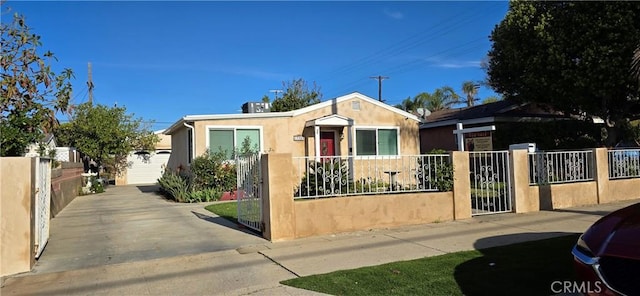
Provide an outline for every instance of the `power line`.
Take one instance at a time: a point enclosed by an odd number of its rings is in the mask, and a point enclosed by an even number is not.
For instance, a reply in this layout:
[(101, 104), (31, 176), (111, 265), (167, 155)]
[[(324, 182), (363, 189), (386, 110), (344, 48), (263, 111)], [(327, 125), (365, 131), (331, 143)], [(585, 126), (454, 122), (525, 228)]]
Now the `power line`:
[[(337, 73), (345, 73), (354, 72), (359, 69), (375, 63), (379, 64), (382, 58), (393, 56), (395, 54), (404, 52), (423, 44), (434, 40), (434, 39), (447, 34), (461, 27), (478, 19), (480, 19), (475, 16), (483, 14), (492, 9), (500, 3), (498, 3), (481, 10), (475, 10), (464, 13), (455, 17), (449, 17), (447, 21), (443, 21), (432, 27), (424, 31), (414, 35), (384, 49), (378, 51), (351, 64), (339, 68), (333, 71), (328, 72), (328, 74)], [(389, 74), (404, 72), (420, 64), (428, 62), (424, 59), (417, 59), (399, 66), (392, 67), (393, 73), (386, 71)], [(335, 95), (339, 95), (346, 91), (352, 91), (354, 86), (364, 85), (363, 79), (358, 79), (357, 81), (353, 81), (344, 85), (346, 90), (340, 92)], [(486, 40), (486, 37), (482, 37), (468, 43), (445, 50), (445, 52), (471, 43)], [(340, 79), (339, 75), (331, 75), (328, 80)], [(430, 56), (440, 55), (443, 52), (439, 52)], [(431, 33), (427, 36), (421, 36), (428, 32)], [(457, 20), (457, 22), (452, 24), (452, 20)], [(434, 29), (441, 28), (438, 30)]]

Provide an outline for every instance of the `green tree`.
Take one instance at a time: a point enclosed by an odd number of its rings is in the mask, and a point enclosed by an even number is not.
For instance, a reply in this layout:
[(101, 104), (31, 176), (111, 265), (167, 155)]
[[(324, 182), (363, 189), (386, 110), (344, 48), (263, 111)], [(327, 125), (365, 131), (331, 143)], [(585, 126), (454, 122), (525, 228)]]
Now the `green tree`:
[(319, 103), (322, 96), (319, 88), (314, 82), (313, 86), (309, 87), (306, 81), (302, 79), (295, 79), (290, 82), (283, 82), (283, 86), (285, 90), (282, 97), (274, 99), (271, 105), (271, 111), (276, 112), (282, 112), (294, 110), (318, 103)]
[(466, 96), (466, 103), (468, 107), (469, 107), (473, 106), (478, 99), (477, 97), (478, 91), (480, 85), (479, 84), (472, 81), (464, 81), (462, 85), (462, 91)]
[(2, 78), (0, 85), (0, 134), (2, 135), (0, 143), (0, 156), (18, 156), (23, 155), (27, 146), (40, 140), (44, 133), (50, 132), (59, 124), (54, 113), (66, 111), (69, 105), (71, 89), (71, 84), (69, 80), (73, 78), (73, 72), (69, 69), (65, 69), (57, 74), (52, 71), (50, 61), (55, 59), (54, 54), (49, 51), (42, 52), (40, 48), (42, 44), (38, 35), (32, 33), (23, 16), (15, 14), (11, 22), (1, 22), (0, 27), (0, 66), (2, 70), (0, 74)]
[(489, 85), (508, 100), (545, 103), (563, 112), (588, 118), (597, 116), (605, 120), (606, 128), (604, 132), (606, 145), (613, 145), (620, 140), (622, 133), (620, 129), (627, 122), (640, 117), (639, 80), (628, 73), (640, 38), (640, 2), (616, 2), (512, 1), (505, 17), (493, 30), (490, 37), (492, 41), (487, 68)]
[(160, 138), (148, 129), (141, 118), (134, 118), (134, 114), (126, 114), (126, 107), (109, 107), (102, 105), (92, 105), (88, 103), (78, 105), (75, 109), (70, 122), (62, 125), (57, 131), (56, 136), (70, 146), (75, 147), (98, 164), (113, 172), (120, 172), (127, 165), (126, 158), (133, 150), (140, 150), (153, 151), (156, 144)]

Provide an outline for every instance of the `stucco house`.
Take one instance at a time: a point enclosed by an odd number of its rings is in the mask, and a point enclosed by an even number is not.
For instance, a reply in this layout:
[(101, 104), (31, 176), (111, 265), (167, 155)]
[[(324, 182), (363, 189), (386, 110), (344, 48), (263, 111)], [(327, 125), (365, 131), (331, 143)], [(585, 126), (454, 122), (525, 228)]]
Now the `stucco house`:
[(262, 152), (289, 153), (293, 156), (352, 156), (357, 157), (414, 155), (419, 154), (419, 124), (420, 120), (417, 116), (391, 106), (359, 93), (356, 92), (296, 110), (285, 112), (269, 112), (264, 108), (243, 108), (246, 113), (232, 114), (189, 115), (181, 118), (163, 132), (171, 137), (171, 154), (168, 164), (169, 169), (188, 168), (193, 158), (203, 154), (208, 149), (215, 151), (224, 150), (230, 158), (231, 152), (242, 147), (242, 143), (248, 139), (252, 147)]

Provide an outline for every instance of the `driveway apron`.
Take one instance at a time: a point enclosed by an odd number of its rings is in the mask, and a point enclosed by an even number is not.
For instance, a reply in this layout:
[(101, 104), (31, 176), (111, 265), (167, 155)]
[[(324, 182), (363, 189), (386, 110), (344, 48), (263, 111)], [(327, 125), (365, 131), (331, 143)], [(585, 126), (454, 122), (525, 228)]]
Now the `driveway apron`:
[(111, 186), (105, 193), (78, 197), (51, 221), (49, 242), (33, 270), (36, 274), (70, 270), (122, 263), (233, 249), (248, 245), (265, 244), (265, 240), (251, 232), (239, 230), (236, 225), (205, 210), (203, 204), (180, 204), (168, 201), (154, 192), (152, 186)]

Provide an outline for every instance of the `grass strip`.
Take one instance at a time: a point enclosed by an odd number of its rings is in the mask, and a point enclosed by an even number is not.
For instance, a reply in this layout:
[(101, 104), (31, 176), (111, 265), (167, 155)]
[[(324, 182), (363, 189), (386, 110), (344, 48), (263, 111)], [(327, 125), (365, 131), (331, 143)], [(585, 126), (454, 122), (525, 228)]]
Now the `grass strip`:
[(570, 252), (579, 235), (577, 234), (548, 239), (528, 242), (479, 250), (459, 252), (414, 260), (397, 262), (370, 267), (339, 271), (326, 274), (315, 275), (283, 281), (282, 284), (304, 289), (335, 295), (548, 295), (552, 294), (551, 285), (554, 281), (574, 280), (573, 258)]

